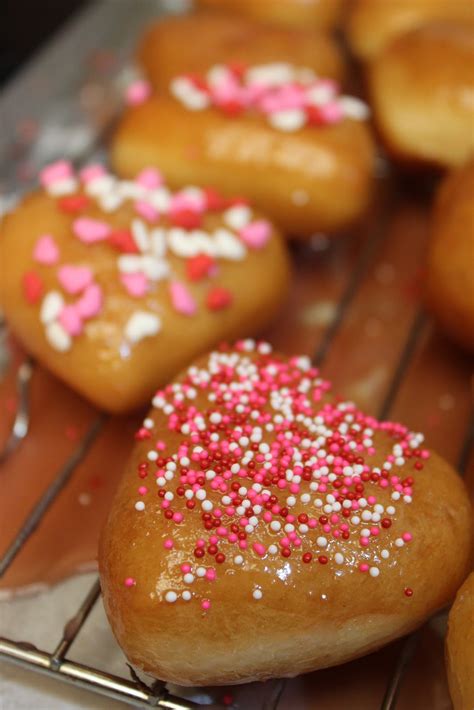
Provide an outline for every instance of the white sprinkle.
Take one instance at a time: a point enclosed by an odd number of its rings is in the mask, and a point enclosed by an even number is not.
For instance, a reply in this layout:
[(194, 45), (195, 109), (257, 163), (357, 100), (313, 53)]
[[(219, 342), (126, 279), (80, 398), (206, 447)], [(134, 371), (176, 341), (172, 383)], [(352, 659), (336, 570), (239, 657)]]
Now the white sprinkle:
[(165, 599), (168, 603), (172, 603), (176, 602), (177, 598), (178, 598), (176, 593), (173, 591), (168, 591), (165, 595)]
[(395, 541), (395, 545), (398, 547), (403, 547), (405, 544), (404, 540), (401, 538), (397, 538)]
[(186, 584), (190, 584), (194, 582), (194, 575), (191, 573), (186, 573), (183, 577), (183, 579)]
[(278, 552), (278, 547), (274, 544), (273, 544), (268, 547), (268, 552), (273, 555), (277, 554)]
[(202, 502), (202, 506), (201, 506), (204, 511), (207, 512), (211, 511), (213, 509), (213, 505), (210, 500), (205, 500)]
[(141, 501), (139, 501), (135, 503), (135, 509), (138, 511), (143, 511), (145, 508), (145, 503)]
[(132, 315), (127, 322), (125, 328), (125, 336), (131, 343), (136, 343), (147, 337), (157, 334), (161, 328), (161, 322), (158, 316), (149, 312), (137, 310)]
[(381, 557), (384, 559), (388, 559), (390, 555), (389, 551), (387, 549), (383, 549), (381, 552)]
[(70, 349), (72, 342), (71, 337), (58, 321), (54, 321), (47, 324), (45, 331), (46, 337), (50, 345), (56, 350), (60, 352), (65, 352)]
[(192, 596), (191, 592), (188, 590), (184, 590), (186, 591), (183, 591), (181, 596), (184, 601), (188, 601), (191, 600)]
[(259, 589), (255, 589), (253, 592), (253, 598), (256, 600), (260, 600), (263, 596), (263, 592)]
[(340, 552), (336, 553), (334, 558), (336, 563), (336, 564), (340, 565), (343, 564), (344, 560), (344, 557)]
[(304, 111), (300, 109), (289, 109), (285, 110), (276, 111), (268, 116), (268, 120), (271, 126), (283, 132), (295, 132), (302, 128), (306, 122), (306, 115)]
[(205, 568), (201, 566), (196, 569), (196, 575), (201, 578), (202, 576), (203, 578), (206, 574), (206, 568)]
[(152, 429), (154, 425), (153, 419), (149, 418), (146, 418), (143, 422), (143, 426), (148, 429)]
[(328, 542), (326, 538), (322, 536), (319, 536), (317, 539), (317, 545), (324, 548), (327, 546)]
[(369, 573), (372, 577), (376, 577), (379, 576), (380, 572), (380, 570), (376, 567), (372, 567), (369, 569)]
[(243, 559), (242, 555), (236, 555), (233, 560), (236, 565), (242, 565), (244, 560)]
[(356, 97), (348, 96), (342, 96), (339, 100), (339, 104), (342, 109), (345, 116), (355, 120), (365, 120), (369, 118), (370, 114), (369, 106)]
[(223, 215), (223, 219), (228, 226), (236, 231), (239, 231), (248, 225), (252, 217), (252, 212), (248, 206), (242, 205), (237, 205), (225, 211)]
[(61, 294), (57, 291), (50, 291), (43, 299), (40, 311), (40, 319), (43, 324), (48, 324), (53, 322), (59, 315), (64, 305), (64, 300)]

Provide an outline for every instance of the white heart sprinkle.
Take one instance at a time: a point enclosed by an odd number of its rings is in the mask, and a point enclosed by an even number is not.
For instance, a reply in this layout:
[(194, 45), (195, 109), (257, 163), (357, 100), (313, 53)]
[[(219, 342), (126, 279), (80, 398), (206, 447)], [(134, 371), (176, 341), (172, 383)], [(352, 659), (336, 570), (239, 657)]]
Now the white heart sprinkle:
[(306, 122), (306, 115), (304, 111), (299, 109), (287, 109), (289, 110), (277, 111), (268, 116), (268, 120), (272, 127), (285, 132), (294, 132), (302, 128)]
[(223, 216), (225, 223), (232, 229), (237, 231), (247, 226), (252, 218), (252, 211), (248, 206), (242, 205), (238, 205), (226, 210)]
[(129, 319), (125, 327), (125, 337), (132, 343), (136, 343), (145, 338), (157, 334), (161, 328), (161, 322), (159, 317), (152, 313), (144, 311), (135, 311)]

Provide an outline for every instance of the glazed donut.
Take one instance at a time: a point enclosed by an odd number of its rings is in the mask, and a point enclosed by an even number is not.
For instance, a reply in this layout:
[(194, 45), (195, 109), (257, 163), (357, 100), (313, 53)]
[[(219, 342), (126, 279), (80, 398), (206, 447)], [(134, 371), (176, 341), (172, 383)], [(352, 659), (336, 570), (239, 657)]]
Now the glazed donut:
[(358, 0), (351, 0), (350, 9), (346, 25), (346, 33), (350, 47), (355, 56), (364, 61), (370, 60), (388, 45), (393, 39), (432, 21), (443, 20), (458, 20), (466, 23), (474, 21), (474, 5), (473, 0)]
[(284, 26), (303, 28), (312, 27), (325, 30), (334, 28), (340, 19), (342, 8), (342, 0), (195, 0), (198, 7), (236, 12), (254, 20), (273, 23)]
[(474, 663), (474, 572), (472, 572), (459, 590), (449, 615), (446, 645), (446, 656), (449, 687), (454, 710), (471, 710), (474, 706), (474, 677), (473, 673)]
[(474, 283), (473, 274), (474, 252), (474, 161), (469, 164), (448, 176), (440, 186), (433, 210), (430, 241), (427, 260), (426, 279), (426, 295), (428, 306), (444, 331), (457, 342), (474, 352)]
[(198, 74), (205, 72), (212, 66), (223, 62), (253, 64), (285, 61), (309, 67), (319, 75), (339, 81), (344, 80), (345, 68), (340, 49), (334, 40), (327, 35), (310, 30), (299, 31), (259, 25), (244, 18), (216, 13), (199, 13), (194, 15), (172, 16), (152, 24), (144, 34), (137, 51), (137, 61), (154, 89), (167, 92), (171, 81), (176, 76), (191, 71)]
[(474, 26), (451, 23), (440, 23), (427, 25), (395, 40), (370, 63), (368, 69), (368, 79), (375, 121), (388, 150), (395, 157), (408, 162), (434, 165), (446, 168), (462, 165), (474, 151), (474, 73), (472, 69), (474, 61)]
[(144, 405), (158, 385), (165, 383), (198, 355), (227, 335), (257, 330), (272, 319), (286, 293), (289, 276), (289, 259), (281, 235), (243, 199), (227, 199), (211, 188), (187, 187), (171, 193), (157, 169), (146, 169), (132, 181), (120, 181), (99, 165), (88, 166), (78, 174), (63, 160), (45, 169), (40, 176), (44, 188), (30, 195), (5, 220), (0, 235), (1, 301), (11, 329), (30, 353), (73, 388), (101, 408), (115, 413)]
[(337, 232), (349, 226), (363, 215), (370, 201), (373, 182), (374, 148), (367, 122), (367, 107), (357, 99), (340, 95), (333, 81), (316, 78), (311, 70), (284, 63), (254, 65), (242, 71), (231, 65), (216, 65), (201, 77), (180, 75), (171, 82), (169, 95), (155, 96), (129, 110), (121, 121), (112, 142), (111, 160), (118, 174), (128, 177), (150, 163), (159, 165), (171, 185), (186, 183), (197, 185), (214, 184), (225, 194), (244, 194), (266, 213), (290, 236), (307, 237), (318, 231)]
[(249, 341), (213, 352), (196, 363), (153, 398), (153, 407), (137, 433), (138, 443), (125, 472), (100, 541), (99, 564), (105, 608), (115, 636), (131, 663), (156, 677), (183, 685), (217, 685), (291, 676), (340, 663), (365, 654), (410, 631), (450, 600), (467, 573), (470, 542), (470, 504), (462, 481), (443, 459), (423, 447), (423, 437), (400, 424), (379, 421), (331, 394), (329, 383), (321, 378), (307, 358), (274, 356), (268, 344)]

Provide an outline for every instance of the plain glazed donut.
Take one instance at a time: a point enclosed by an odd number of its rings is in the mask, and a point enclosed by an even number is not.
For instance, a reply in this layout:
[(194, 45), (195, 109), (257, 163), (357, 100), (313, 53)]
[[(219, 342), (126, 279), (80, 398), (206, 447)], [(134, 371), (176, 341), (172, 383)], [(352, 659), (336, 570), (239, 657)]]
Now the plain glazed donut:
[(432, 21), (443, 20), (458, 20), (462, 22), (474, 22), (474, 0), (351, 0), (346, 27), (347, 38), (351, 49), (355, 56), (364, 61), (370, 60), (391, 43), (393, 39)]
[(468, 578), (459, 590), (449, 615), (446, 645), (446, 656), (449, 687), (454, 710), (471, 710), (474, 706), (474, 676), (473, 672), (474, 664), (474, 571)]
[(462, 346), (474, 351), (474, 280), (473, 275), (474, 253), (474, 161), (449, 175), (440, 186), (433, 210), (426, 274), (426, 294), (428, 306), (444, 331)]
[(330, 384), (322, 379), (306, 357), (273, 356), (269, 344), (244, 341), (231, 348), (224, 347), (199, 360), (175, 381), (155, 394), (152, 409), (137, 434), (138, 439), (100, 540), (99, 563), (105, 608), (115, 636), (131, 663), (158, 678), (184, 685), (217, 685), (292, 676), (359, 657), (412, 630), (451, 599), (467, 573), (470, 544), (470, 505), (463, 483), (447, 463), (423, 447), (423, 437), (400, 424), (378, 421), (330, 394)]
[(127, 411), (146, 403), (159, 383), (164, 384), (194, 358), (227, 335), (257, 330), (273, 318), (288, 288), (289, 260), (281, 235), (242, 199), (229, 200), (210, 188), (189, 187), (171, 193), (157, 170), (149, 169), (129, 181), (119, 181), (101, 166), (90, 166), (77, 175), (68, 163), (59, 162), (41, 172), (43, 189), (31, 194), (5, 219), (0, 231), (1, 301), (9, 326), (28, 351), (66, 383), (100, 407), (111, 412)]
[(446, 168), (460, 166), (469, 159), (474, 149), (474, 37), (474, 26), (451, 23), (429, 24), (396, 39), (368, 64), (368, 79), (375, 121), (385, 145), (393, 157), (409, 163), (420, 163)]
[(333, 29), (341, 18), (342, 0), (195, 0), (197, 6), (214, 10), (232, 11), (257, 21), (268, 22), (284, 26), (302, 28)]
[(191, 15), (171, 16), (150, 25), (140, 42), (137, 52), (137, 61), (154, 89), (167, 92), (171, 81), (175, 76), (191, 71), (198, 74), (207, 71), (212, 65), (229, 62), (252, 65), (273, 62), (289, 62), (311, 68), (319, 75), (339, 81), (344, 80), (345, 68), (341, 53), (336, 43), (330, 36), (308, 29), (298, 31), (260, 25), (244, 18), (224, 14), (203, 12)]

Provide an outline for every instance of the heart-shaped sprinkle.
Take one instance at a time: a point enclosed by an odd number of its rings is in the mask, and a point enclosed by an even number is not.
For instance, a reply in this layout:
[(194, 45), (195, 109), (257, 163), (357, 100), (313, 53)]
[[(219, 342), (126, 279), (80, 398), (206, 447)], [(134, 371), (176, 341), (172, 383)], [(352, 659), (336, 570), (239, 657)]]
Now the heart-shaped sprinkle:
[(226, 308), (232, 303), (233, 299), (232, 294), (226, 289), (222, 287), (215, 287), (210, 289), (207, 295), (206, 299), (206, 303), (207, 307), (211, 310), (221, 310)]
[(241, 230), (249, 224), (252, 216), (252, 211), (248, 206), (242, 205), (237, 205), (225, 211), (223, 216), (225, 223), (231, 228), (237, 231)]
[(255, 249), (259, 249), (264, 247), (270, 238), (272, 229), (269, 222), (265, 220), (258, 220), (249, 224), (240, 231), (239, 234), (242, 240), (250, 247)]
[(75, 219), (73, 226), (74, 233), (83, 243), (90, 244), (106, 239), (111, 232), (111, 228), (107, 223), (89, 218), (84, 218)]
[(64, 300), (62, 295), (57, 291), (49, 291), (46, 295), (42, 303), (40, 313), (40, 319), (43, 324), (48, 324), (55, 320), (59, 315), (64, 305)]
[(138, 254), (139, 250), (130, 230), (123, 229), (125, 230), (117, 230), (111, 233), (108, 238), (108, 242), (119, 252), (127, 254)]
[(122, 273), (120, 276), (120, 280), (131, 297), (142, 297), (147, 294), (148, 286), (148, 282), (147, 278), (143, 272), (138, 272), (134, 273)]
[(210, 187), (203, 188), (203, 190), (206, 202), (206, 210), (213, 211), (218, 211), (222, 210), (225, 205), (225, 199), (214, 189)]
[(176, 311), (185, 315), (190, 316), (195, 315), (197, 308), (197, 304), (185, 285), (177, 281), (175, 281), (170, 283), (170, 291), (172, 303)]
[(90, 164), (82, 169), (80, 172), (81, 181), (85, 184), (103, 177), (108, 174), (105, 169), (102, 165), (98, 164)]
[(92, 284), (88, 286), (76, 305), (80, 316), (85, 319), (91, 318), (98, 314), (101, 311), (103, 299), (102, 290), (98, 284)]
[(59, 315), (59, 322), (67, 333), (71, 336), (77, 336), (81, 334), (83, 330), (83, 326), (82, 319), (75, 304), (70, 304), (64, 306)]
[(187, 209), (175, 210), (169, 214), (169, 218), (172, 225), (183, 228), (187, 230), (198, 229), (202, 226), (202, 215), (195, 210)]
[(127, 88), (125, 96), (127, 103), (132, 106), (136, 106), (141, 104), (145, 102), (151, 95), (151, 86), (147, 81), (143, 80), (138, 80), (133, 83)]
[(295, 132), (302, 128), (306, 122), (306, 115), (304, 110), (300, 109), (287, 109), (276, 111), (269, 115), (268, 119), (271, 126), (283, 132)]
[(23, 274), (22, 282), (23, 292), (27, 301), (32, 305), (38, 303), (42, 296), (44, 291), (44, 285), (40, 276), (35, 271), (30, 271)]
[(136, 179), (136, 182), (143, 187), (149, 190), (153, 190), (161, 186), (164, 182), (163, 178), (160, 172), (154, 168), (146, 168), (140, 172)]
[(135, 311), (129, 319), (125, 327), (125, 337), (132, 343), (136, 343), (143, 339), (143, 338), (152, 336), (158, 333), (161, 328), (161, 322), (158, 316), (152, 313), (145, 311)]
[(82, 211), (88, 206), (90, 201), (88, 197), (85, 195), (78, 194), (64, 197), (58, 200), (58, 206), (60, 210), (66, 213), (70, 214), (74, 214)]
[(72, 265), (62, 265), (58, 271), (58, 277), (59, 281), (66, 292), (72, 294), (76, 294), (82, 292), (92, 282), (93, 274), (89, 267)]
[(73, 170), (70, 162), (62, 160), (63, 161), (58, 161), (45, 167), (40, 173), (40, 181), (43, 186), (46, 187), (50, 186), (56, 182), (61, 182), (69, 179), (73, 177)]
[(198, 281), (208, 276), (210, 271), (215, 265), (215, 260), (211, 257), (205, 254), (197, 254), (199, 255), (189, 258), (186, 262), (186, 272), (187, 276), (190, 281)]
[(59, 250), (52, 236), (48, 235), (43, 235), (37, 241), (34, 249), (33, 256), (36, 261), (44, 265), (52, 265), (58, 262), (59, 256)]
[(154, 222), (158, 219), (159, 215), (158, 211), (148, 202), (144, 200), (140, 200), (135, 203), (135, 210), (138, 215), (142, 217), (149, 222)]

